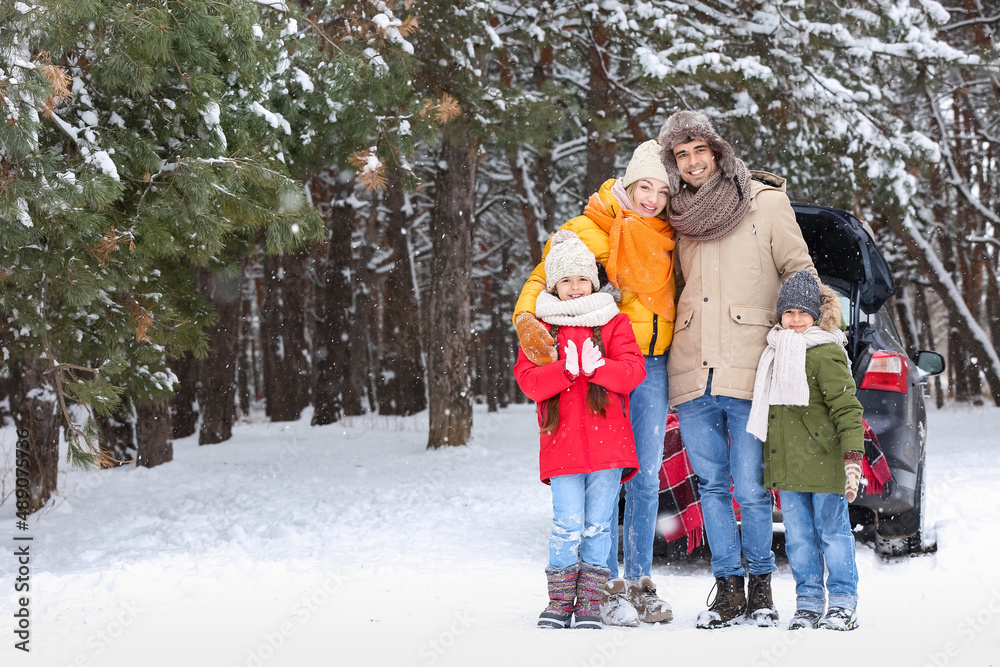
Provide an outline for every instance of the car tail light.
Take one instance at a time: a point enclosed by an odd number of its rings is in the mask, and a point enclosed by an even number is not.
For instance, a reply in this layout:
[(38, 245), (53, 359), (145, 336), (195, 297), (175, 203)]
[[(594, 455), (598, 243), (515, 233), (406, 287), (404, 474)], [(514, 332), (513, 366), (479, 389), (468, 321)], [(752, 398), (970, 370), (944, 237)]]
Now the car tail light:
[(907, 393), (907, 361), (904, 355), (896, 352), (886, 351), (875, 351), (873, 355), (866, 373), (859, 389), (867, 389)]

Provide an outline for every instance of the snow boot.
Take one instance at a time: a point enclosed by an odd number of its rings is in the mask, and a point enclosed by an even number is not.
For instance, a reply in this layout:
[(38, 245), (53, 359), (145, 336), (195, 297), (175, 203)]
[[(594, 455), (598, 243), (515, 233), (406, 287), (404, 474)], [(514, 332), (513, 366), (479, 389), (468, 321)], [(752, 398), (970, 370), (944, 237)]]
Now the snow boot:
[(637, 580), (629, 582), (628, 589), (630, 600), (637, 612), (640, 620), (647, 623), (669, 623), (672, 619), (672, 607), (657, 595), (656, 588), (650, 577), (642, 576)]
[(597, 567), (582, 561), (576, 588), (576, 604), (574, 608), (574, 628), (593, 629), (601, 629), (602, 625), (600, 613), (600, 605), (602, 594), (611, 571), (607, 568)]
[(713, 629), (725, 627), (738, 623), (744, 616), (747, 604), (744, 588), (744, 576), (734, 575), (725, 578), (717, 577), (713, 589), (717, 594), (707, 610), (700, 612), (696, 620), (696, 627), (703, 629)]
[(844, 631), (850, 631), (858, 628), (858, 622), (856, 612), (842, 607), (830, 607), (827, 611), (823, 618), (819, 620), (817, 627), (831, 630)]
[(637, 627), (640, 623), (639, 615), (629, 599), (629, 586), (623, 578), (614, 578), (608, 580), (602, 592), (602, 597), (600, 605), (600, 615), (604, 624), (610, 626)]
[(777, 625), (779, 617), (778, 613), (773, 604), (771, 585), (771, 573), (761, 575), (749, 574), (748, 586), (747, 623), (763, 627), (773, 627)]
[(573, 615), (579, 571), (579, 563), (563, 568), (546, 567), (545, 571), (547, 580), (549, 603), (540, 615), (537, 624), (539, 628), (565, 628), (569, 626)]
[(818, 612), (799, 609), (795, 613), (788, 625), (788, 630), (809, 629), (817, 628), (820, 619), (822, 615)]

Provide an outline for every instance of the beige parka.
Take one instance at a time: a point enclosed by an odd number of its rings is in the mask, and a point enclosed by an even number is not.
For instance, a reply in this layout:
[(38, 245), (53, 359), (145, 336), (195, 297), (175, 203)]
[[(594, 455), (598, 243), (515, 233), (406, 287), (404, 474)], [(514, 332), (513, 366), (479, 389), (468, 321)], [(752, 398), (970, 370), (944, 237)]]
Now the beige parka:
[(808, 270), (817, 275), (785, 190), (785, 179), (766, 172), (752, 171), (750, 210), (734, 231), (719, 240), (700, 242), (681, 236), (675, 249), (675, 260), (683, 285), (678, 304), (672, 344), (668, 360), (669, 384), (669, 404), (673, 406), (703, 396), (707, 386), (709, 371), (713, 371), (712, 394), (752, 400), (757, 365), (766, 343), (767, 332), (776, 322), (776, 301), (782, 283), (797, 271)]

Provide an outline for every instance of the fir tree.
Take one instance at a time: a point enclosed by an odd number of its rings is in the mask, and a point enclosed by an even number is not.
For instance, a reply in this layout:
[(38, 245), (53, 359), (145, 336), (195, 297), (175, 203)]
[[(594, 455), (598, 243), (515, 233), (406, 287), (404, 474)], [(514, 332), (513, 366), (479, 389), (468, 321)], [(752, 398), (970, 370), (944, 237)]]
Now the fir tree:
[[(301, 185), (288, 177), (279, 139), (289, 125), (268, 107), (272, 83), (260, 65), (277, 59), (274, 40), (288, 29), (284, 15), (254, 2), (53, 2), (44, 6), (4, 5), (0, 33), (7, 122), (0, 131), (4, 174), (0, 200), (0, 262), (6, 269), (0, 305), (14, 338), (8, 353), (17, 361), (44, 358), (53, 374), (61, 407), (71, 400), (109, 416), (123, 391), (138, 405), (150, 405), (171, 394), (175, 380), (168, 359), (190, 348), (198, 355), (207, 352), (201, 330), (214, 316), (195, 289), (189, 266), (203, 266), (232, 275), (254, 248), (259, 232), (270, 252), (300, 245), (317, 236), (319, 219), (307, 203)], [(63, 409), (71, 462), (85, 465), (99, 460), (93, 421), (77, 426)]]

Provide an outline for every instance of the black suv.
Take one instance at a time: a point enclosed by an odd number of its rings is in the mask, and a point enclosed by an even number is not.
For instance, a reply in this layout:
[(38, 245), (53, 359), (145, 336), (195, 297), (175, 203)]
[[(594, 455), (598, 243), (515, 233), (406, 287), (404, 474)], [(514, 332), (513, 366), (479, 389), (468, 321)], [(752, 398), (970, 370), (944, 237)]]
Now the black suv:
[(924, 385), (928, 377), (944, 371), (944, 358), (936, 352), (919, 351), (910, 359), (884, 303), (896, 292), (890, 268), (876, 246), (870, 227), (846, 211), (817, 205), (793, 204), (797, 219), (820, 278), (841, 294), (844, 318), (847, 324), (848, 350), (858, 388), (857, 395), (865, 410), (865, 417), (884, 451), (892, 476), (881, 495), (860, 494), (851, 507), (852, 525), (874, 525), (876, 551), (886, 555), (898, 555), (922, 550), (924, 512), (926, 423)]
[[(847, 348), (858, 389), (857, 395), (865, 410), (865, 416), (883, 451), (892, 474), (880, 495), (861, 493), (850, 507), (852, 525), (862, 525), (874, 534), (875, 551), (884, 555), (900, 555), (922, 551), (924, 509), (926, 424), (924, 387), (927, 377), (944, 371), (944, 358), (936, 352), (922, 351), (909, 358), (885, 305), (896, 289), (888, 263), (877, 248), (869, 225), (843, 210), (817, 205), (794, 203), (793, 208), (820, 279), (840, 293), (848, 343)], [(669, 512), (673, 505), (661, 487), (661, 511)]]

